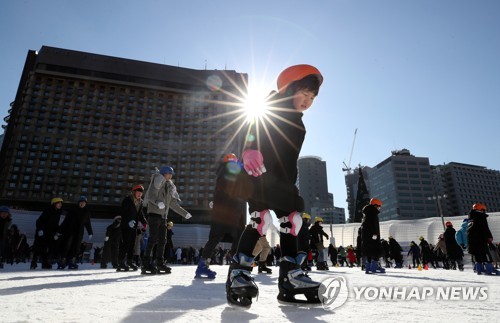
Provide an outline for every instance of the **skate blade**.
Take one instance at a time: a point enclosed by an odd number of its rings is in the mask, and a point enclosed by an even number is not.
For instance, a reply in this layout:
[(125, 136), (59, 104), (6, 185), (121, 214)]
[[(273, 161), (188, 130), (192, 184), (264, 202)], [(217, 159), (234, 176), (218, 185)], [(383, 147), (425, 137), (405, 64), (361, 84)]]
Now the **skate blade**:
[(295, 299), (294, 301), (287, 301), (278, 299), (278, 303), (281, 305), (289, 306), (293, 306), (303, 308), (315, 308), (322, 307), (322, 303), (321, 302), (317, 303), (312, 303), (306, 300), (299, 300)]
[(198, 279), (212, 280), (216, 278), (215, 276), (196, 276), (193, 278)]

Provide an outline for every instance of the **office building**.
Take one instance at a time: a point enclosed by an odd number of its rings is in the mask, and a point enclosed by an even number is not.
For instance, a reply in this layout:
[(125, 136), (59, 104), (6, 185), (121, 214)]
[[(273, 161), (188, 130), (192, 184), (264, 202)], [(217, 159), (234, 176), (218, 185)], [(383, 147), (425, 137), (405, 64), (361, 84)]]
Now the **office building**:
[(239, 139), (240, 113), (237, 106), (248, 79), (247, 74), (226, 70), (197, 70), (43, 46), (39, 52), (29, 50), (18, 89), (10, 111), (0, 156), (0, 203), (33, 210), (43, 209), (54, 195), (75, 203), (80, 195), (86, 195), (95, 214), (114, 215), (133, 184), (149, 185), (150, 176), (157, 166), (170, 165), (175, 169), (174, 179), (184, 207), (193, 214), (193, 221), (205, 222), (209, 203), (213, 197), (216, 167), (222, 156), (229, 151), (240, 151)]

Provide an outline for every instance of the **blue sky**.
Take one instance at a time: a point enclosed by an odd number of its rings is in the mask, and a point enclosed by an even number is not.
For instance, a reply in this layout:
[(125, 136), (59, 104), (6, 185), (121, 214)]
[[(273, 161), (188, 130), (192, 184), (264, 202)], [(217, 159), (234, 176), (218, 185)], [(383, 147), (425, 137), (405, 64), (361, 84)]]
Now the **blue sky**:
[(407, 148), (416, 156), (429, 157), (431, 164), (462, 162), (500, 170), (499, 124), (500, 116), (500, 2), (493, 0), (482, 1), (446, 0), (308, 1), (218, 1), (117, 1), (65, 1), (9, 0), (0, 3), (0, 40), (3, 49), (0, 64), (0, 118), (6, 117), (10, 102), (14, 99), (27, 51), (45, 45), (196, 69), (228, 69), (249, 74), (251, 84), (275, 89), (275, 79), (281, 70), (290, 65), (305, 63), (317, 66), (324, 76), (324, 82), (314, 106), (303, 117), (308, 132), (301, 154), (318, 156), (327, 162), (329, 191), (333, 193), (336, 206), (346, 207), (343, 162), (348, 162), (355, 128), (359, 128), (350, 166), (359, 164), (373, 166), (390, 156), (392, 150)]

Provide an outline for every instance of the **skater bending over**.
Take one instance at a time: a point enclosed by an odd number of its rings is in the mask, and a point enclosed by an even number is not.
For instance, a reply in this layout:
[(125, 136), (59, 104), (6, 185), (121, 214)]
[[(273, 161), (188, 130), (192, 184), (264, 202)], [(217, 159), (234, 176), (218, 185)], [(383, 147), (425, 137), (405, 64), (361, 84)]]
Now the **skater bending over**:
[(310, 108), (318, 92), (323, 79), (320, 73), (315, 67), (308, 65), (295, 65), (284, 70), (278, 77), (278, 93), (271, 93), (269, 100), (270, 108), (265, 118), (255, 120), (249, 127), (242, 156), (244, 167), (251, 179), (251, 194), (248, 200), (251, 225), (246, 227), (242, 235), (234, 258), (235, 262), (230, 267), (226, 287), (228, 303), (246, 307), (251, 306), (252, 300), (258, 293), (258, 288), (250, 275), (253, 260), (252, 252), (259, 238), (264, 235), (272, 222), (271, 211), (275, 213), (280, 224), (280, 243), (282, 255), (280, 263), (278, 285), (279, 291), (278, 300), (282, 302), (300, 302), (295, 298), (295, 294), (304, 294), (307, 300), (301, 301), (308, 303), (319, 303), (318, 291), (320, 283), (311, 280), (301, 269), (301, 265), (306, 257), (306, 253), (298, 253), (298, 241), (297, 236), (302, 224), (301, 212), (304, 208), (304, 202), (295, 185), (297, 178), (297, 162), (306, 133), (302, 120), (303, 112)]

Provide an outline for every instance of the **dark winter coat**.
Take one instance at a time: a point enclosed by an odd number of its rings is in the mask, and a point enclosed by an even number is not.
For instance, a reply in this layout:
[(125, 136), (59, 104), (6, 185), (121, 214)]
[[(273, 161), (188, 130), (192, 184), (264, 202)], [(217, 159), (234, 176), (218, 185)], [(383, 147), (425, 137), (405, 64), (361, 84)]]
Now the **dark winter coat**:
[(403, 250), (400, 245), (394, 238), (390, 238), (388, 244), (389, 242), (389, 257), (393, 259), (397, 260), (402, 258), (401, 253)]
[(12, 220), (11, 215), (9, 215), (6, 219), (0, 218), (0, 260), (1, 262), (2, 258), (6, 256), (8, 247), (8, 230), (11, 224)]
[(420, 258), (421, 252), (419, 247), (413, 242), (412, 244), (411, 242), (410, 248), (407, 255), (411, 255), (410, 254), (416, 259)]
[[(362, 246), (363, 256), (374, 258), (380, 257), (381, 253), (380, 231), (378, 213), (379, 215), (379, 210), (373, 205), (368, 205), (363, 208), (363, 213), (364, 215), (362, 220), (361, 229)], [(375, 239), (372, 238), (376, 235)]]
[[(221, 226), (228, 230), (232, 230), (241, 233), (245, 227), (247, 211), (246, 200), (250, 192), (247, 189), (249, 177), (244, 170), (241, 163), (236, 161), (230, 161), (226, 163), (220, 163), (217, 170), (213, 206), (211, 212), (212, 226)], [(223, 239), (224, 242), (232, 242), (231, 234), (227, 234)]]
[(455, 238), (456, 230), (452, 227), (447, 227), (444, 233), (444, 238), (446, 246), (447, 254), (447, 255), (451, 260), (455, 260), (462, 259), (463, 257), (463, 252), (462, 248), (457, 242)]
[(492, 239), (492, 234), (489, 228), (487, 220), (488, 214), (474, 210), (471, 210), (469, 214), (469, 219), (467, 227), (467, 236), (468, 250), (470, 254), (488, 254), (488, 239)]
[[(50, 246), (52, 254), (53, 252), (54, 254), (56, 245), (54, 242), (54, 235), (58, 232), (60, 219), (62, 213), (62, 209), (57, 209), (54, 205), (50, 205), (46, 210), (44, 210), (36, 221), (36, 225), (34, 246), (34, 250), (43, 254)], [(43, 234), (39, 234), (43, 232)]]
[[(311, 227), (309, 230), (311, 247), (312, 246), (314, 246), (319, 243), (323, 243), (323, 236), (327, 239), (330, 237), (324, 232), (323, 228), (320, 224), (320, 222), (315, 222)], [(317, 247), (313, 247), (314, 249)]]
[(88, 235), (92, 235), (93, 231), (90, 218), (90, 213), (86, 205), (83, 209), (77, 205), (71, 209), (66, 216), (57, 231), (61, 234), (63, 238), (67, 237), (72, 236), (79, 246), (82, 241), (83, 241), (84, 229), (86, 229)]
[(127, 196), (122, 202), (121, 209), (121, 223), (120, 228), (121, 226), (122, 231), (128, 231), (133, 232), (134, 238), (135, 236), (138, 222), (141, 222), (145, 227), (147, 224), (147, 222), (143, 212), (142, 200), (136, 205), (134, 202), (134, 197), (131, 195)]
[(419, 245), (421, 249), (422, 258), (426, 260), (430, 259), (431, 255), (432, 257), (432, 252), (428, 242), (424, 239), (422, 239)]
[(302, 119), (303, 113), (294, 110), (292, 97), (285, 97), (273, 92), (271, 99), (279, 109), (273, 111), (273, 115), (270, 116), (271, 121), (253, 123), (246, 138), (245, 149), (259, 150), (262, 154), (267, 172), (258, 177), (249, 176), (252, 183), (253, 194), (249, 200), (249, 212), (260, 211), (266, 209), (272, 209), (279, 212), (278, 216), (287, 215), (293, 211), (303, 212), (304, 208), (304, 202), (295, 184), (297, 179), (297, 162), (305, 136), (306, 132)]

